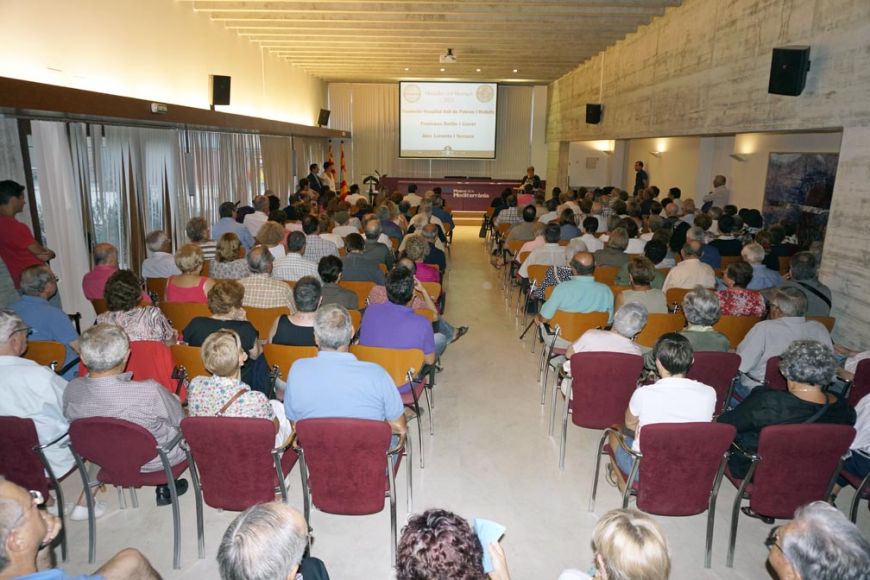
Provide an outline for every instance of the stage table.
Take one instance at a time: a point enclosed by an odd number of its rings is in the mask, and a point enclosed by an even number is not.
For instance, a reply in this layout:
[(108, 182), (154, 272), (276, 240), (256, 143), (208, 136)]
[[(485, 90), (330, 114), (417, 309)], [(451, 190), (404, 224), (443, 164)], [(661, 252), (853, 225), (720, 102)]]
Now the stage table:
[[(470, 178), (451, 179), (447, 178), (405, 178), (383, 177), (380, 184), (389, 191), (397, 191), (405, 193), (409, 184), (417, 184), (417, 194), (422, 196), (425, 191), (440, 187), (446, 204), (451, 210), (460, 211), (486, 211), (490, 206), (492, 200), (499, 195), (506, 188), (513, 189), (519, 186), (519, 180), (477, 180)], [(542, 188), (546, 187), (542, 181)]]

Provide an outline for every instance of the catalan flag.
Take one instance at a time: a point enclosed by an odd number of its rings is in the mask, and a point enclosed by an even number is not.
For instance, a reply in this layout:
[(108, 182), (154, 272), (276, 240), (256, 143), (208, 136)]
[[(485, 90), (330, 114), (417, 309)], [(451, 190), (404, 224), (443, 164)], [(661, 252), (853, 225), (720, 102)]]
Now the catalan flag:
[(346, 179), (346, 174), (347, 170), (346, 167), (345, 154), (344, 150), (343, 141), (340, 141), (340, 188), (339, 186), (340, 193), (340, 197), (343, 201), (348, 194), (349, 190), (348, 185)]

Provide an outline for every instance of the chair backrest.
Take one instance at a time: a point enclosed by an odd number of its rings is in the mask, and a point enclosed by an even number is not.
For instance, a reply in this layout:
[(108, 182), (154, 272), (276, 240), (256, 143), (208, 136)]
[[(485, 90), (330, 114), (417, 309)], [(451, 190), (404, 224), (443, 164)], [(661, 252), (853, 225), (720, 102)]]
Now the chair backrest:
[(870, 359), (864, 359), (858, 363), (857, 367), (848, 399), (849, 403), (853, 406), (857, 405), (860, 400), (870, 392)]
[(353, 327), (356, 333), (359, 333), (362, 317), (362, 313), (358, 310), (349, 310), (348, 312), (350, 316)]
[(511, 226), (513, 224), (507, 223), (503, 223), (499, 225), (498, 225), (496, 229), (497, 233), (501, 236), (503, 237), (507, 232)]
[(546, 272), (553, 266), (546, 265), (536, 264), (528, 266), (527, 275), (528, 273), (527, 279), (536, 281), (538, 288), (542, 285), (546, 275)]
[(342, 280), (338, 283), (340, 287), (353, 291), (357, 296), (360, 307), (364, 307), (369, 294), (376, 284), (370, 281), (346, 281)]
[[(176, 392), (177, 383), (172, 377), (176, 365), (172, 350), (161, 341), (130, 341), (130, 354), (127, 365), (126, 370), (133, 373), (133, 379), (139, 381), (150, 379), (155, 380), (172, 393)], [(182, 397), (183, 402), (187, 397)]]
[(570, 360), (573, 396), (571, 400), (572, 420), (578, 426), (594, 429), (602, 429), (624, 422), (625, 413), (643, 367), (643, 360), (641, 356), (621, 353), (601, 352), (581, 352), (573, 355)]
[[(382, 262), (378, 264), (379, 268), (384, 275), (387, 275), (389, 271), (385, 263)], [(393, 242), (394, 246), (398, 245), (398, 241), (394, 239)], [(396, 248), (394, 247), (394, 248), (394, 252)]]
[(391, 431), (387, 422), (359, 419), (337, 418), (303, 419), (296, 423), (297, 442), (303, 451), (312, 503), (320, 510), (329, 513), (347, 515), (366, 515), (380, 512), (384, 507), (387, 466), (387, 455), (391, 441)]
[[(44, 496), (48, 498), (49, 488), (43, 465), (35, 449), (39, 442), (34, 422), (30, 419), (8, 416), (0, 416), (0, 467), (0, 471), (8, 480), (29, 490), (36, 490), (42, 492)], [(64, 474), (53, 474), (58, 477)]]
[(516, 262), (517, 261), (520, 265), (524, 262), (531, 252), (529, 251), (521, 251), (517, 256)]
[(274, 344), (268, 344), (264, 346), (264, 354), (270, 365), (277, 366), (282, 379), (286, 379), (290, 369), (295, 361), (304, 358), (311, 358), (317, 356), (318, 350), (316, 346), (290, 346)]
[(43, 366), (62, 366), (66, 356), (66, 351), (65, 347), (62, 343), (54, 341), (28, 341), (27, 349), (24, 354), (24, 358), (34, 361)]
[(685, 325), (685, 319), (682, 313), (665, 314), (652, 313), (648, 315), (647, 323), (643, 330), (635, 337), (635, 342), (640, 345), (652, 348), (663, 334), (681, 331)]
[(420, 309), (414, 309), (414, 312), (426, 318), (431, 322), (437, 322), (438, 314), (426, 308), (422, 308)]
[(588, 330), (598, 328), (604, 328), (608, 325), (608, 312), (573, 313), (557, 310), (549, 322), (550, 329), (554, 329), (559, 326), (559, 336), (569, 342), (573, 342), (579, 338), (582, 334)]
[(626, 290), (631, 290), (631, 286), (625, 286), (611, 285), (609, 287), (614, 297), (615, 301), (619, 294)]
[(202, 351), (201, 347), (195, 347), (187, 345), (177, 344), (170, 347), (177, 366), (184, 367), (188, 380), (198, 376), (211, 376), (211, 373), (206, 369), (202, 360)]
[(686, 516), (701, 513), (707, 510), (712, 488), (724, 458), (736, 434), (736, 429), (732, 425), (712, 422), (650, 424), (644, 427), (641, 442), (642, 459), (640, 464), (637, 500), (637, 507), (647, 513), (672, 516)]
[(669, 288), (666, 293), (666, 302), (670, 309), (676, 309), (672, 307), (682, 307), (682, 303), (685, 296), (692, 289), (686, 288)]
[(440, 283), (436, 282), (421, 282), (425, 290), (429, 295), (433, 301), (437, 302), (442, 292), (442, 287)]
[(753, 477), (750, 506), (756, 513), (775, 518), (791, 518), (796, 508), (816, 500), (824, 500), (826, 491), (843, 455), (847, 452), (855, 436), (855, 429), (847, 425), (812, 423), (814, 424), (770, 425), (761, 430), (757, 455), (761, 458)]
[[(193, 456), (205, 502), (213, 508), (240, 511), (259, 503), (274, 501), (277, 482), (275, 467), (271, 453), (275, 440), (274, 423), (266, 419), (225, 417), (190, 417), (182, 420), (181, 429)], [(292, 450), (286, 450), (291, 458), (297, 456)]]
[(412, 370), (412, 376), (416, 376), (420, 371), (424, 363), (424, 352), (419, 349), (396, 349), (357, 345), (350, 346), (350, 352), (360, 360), (377, 364), (383, 367), (391, 377), (397, 386), (402, 386), (408, 383), (407, 376), (408, 371)]
[(527, 242), (523, 240), (512, 240), (506, 243), (505, 249), (511, 252), (515, 256), (522, 246)]
[(159, 307), (171, 324), (173, 328), (180, 332), (196, 317), (210, 317), (211, 313), (207, 305), (199, 303), (177, 303), (161, 301)]
[(73, 421), (70, 425), (69, 435), (72, 449), (83, 458), (100, 466), (100, 481), (121, 487), (138, 486), (141, 478), (140, 467), (157, 456), (157, 443), (153, 435), (143, 427), (128, 421), (104, 417), (92, 417)]
[(765, 384), (770, 387), (778, 390), (787, 391), (787, 382), (785, 378), (781, 373), (779, 368), (781, 358), (779, 355), (769, 358), (766, 364), (766, 368), (764, 380)]
[(283, 282), (289, 286), (291, 290), (295, 288), (296, 282), (297, 281), (287, 280), (283, 280)]
[(108, 311), (106, 300), (102, 298), (94, 299), (90, 300), (94, 309), (95, 313), (98, 315), (104, 313)]
[(722, 412), (733, 380), (737, 374), (741, 360), (739, 354), (728, 352), (708, 352), (700, 351), (694, 353), (694, 361), (687, 374), (687, 378), (695, 380), (712, 387), (716, 392), (717, 400), (715, 410), (717, 414)]
[(813, 320), (818, 322), (825, 326), (829, 333), (832, 332), (835, 325), (836, 319), (830, 316), (807, 316), (805, 320)]
[(737, 263), (743, 261), (742, 256), (721, 256), (720, 268), (724, 271), (732, 264)]
[(257, 329), (260, 339), (267, 339), (271, 330), (272, 326), (277, 318), (282, 315), (291, 315), (290, 309), (286, 307), (266, 308), (261, 308), (245, 307), (246, 319)]
[(164, 302), (165, 294), (165, 289), (167, 284), (168, 278), (148, 278), (146, 281), (146, 287), (149, 293), (154, 294), (157, 298), (158, 303), (162, 304)]
[(790, 265), (791, 257), (789, 256), (779, 256), (778, 259), (778, 270), (780, 274), (784, 274), (788, 273), (790, 269)]
[(713, 325), (713, 328), (727, 337), (729, 341), (730, 347), (735, 349), (756, 323), (760, 321), (760, 317), (748, 316), (737, 316), (723, 315), (717, 323)]
[(596, 266), (594, 273), (594, 278), (596, 281), (609, 286), (614, 285), (616, 277), (619, 271), (619, 268), (612, 266)]

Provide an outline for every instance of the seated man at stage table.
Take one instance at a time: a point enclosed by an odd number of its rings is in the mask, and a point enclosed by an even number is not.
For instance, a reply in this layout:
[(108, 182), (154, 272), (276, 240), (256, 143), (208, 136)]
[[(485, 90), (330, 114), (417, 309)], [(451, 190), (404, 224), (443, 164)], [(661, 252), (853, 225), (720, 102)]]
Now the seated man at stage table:
[[(540, 325), (542, 338), (547, 345), (553, 340), (553, 330), (546, 324), (555, 314), (557, 310), (572, 313), (606, 312), (612, 320), (614, 299), (609, 287), (596, 281), (593, 276), (595, 268), (595, 260), (593, 254), (586, 252), (579, 252), (571, 260), (570, 265), (574, 274), (571, 279), (556, 286), (550, 298), (545, 302), (535, 320)], [(570, 343), (559, 336), (555, 343), (555, 348), (567, 348)]]

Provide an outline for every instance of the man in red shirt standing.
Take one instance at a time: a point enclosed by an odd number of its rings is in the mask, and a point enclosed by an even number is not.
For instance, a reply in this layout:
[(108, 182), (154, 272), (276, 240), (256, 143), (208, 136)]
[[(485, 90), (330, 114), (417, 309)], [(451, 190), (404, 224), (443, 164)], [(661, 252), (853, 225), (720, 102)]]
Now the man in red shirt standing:
[(31, 231), (26, 225), (16, 220), (15, 216), (23, 210), (25, 204), (24, 187), (16, 182), (11, 180), (0, 181), (0, 257), (5, 262), (16, 288), (20, 286), (20, 274), (27, 267), (44, 263), (54, 258), (56, 254), (35, 240)]

